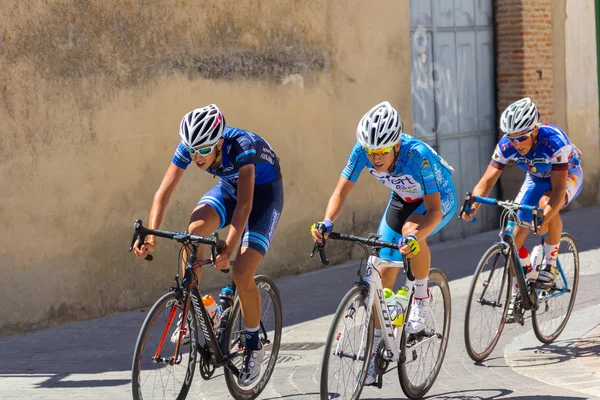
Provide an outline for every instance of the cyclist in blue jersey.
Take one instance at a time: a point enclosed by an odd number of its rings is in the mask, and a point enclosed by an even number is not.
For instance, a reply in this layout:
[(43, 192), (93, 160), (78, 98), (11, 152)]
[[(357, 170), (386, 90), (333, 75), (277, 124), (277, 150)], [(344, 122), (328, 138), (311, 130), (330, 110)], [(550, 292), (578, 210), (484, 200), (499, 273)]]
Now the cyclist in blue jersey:
[[(552, 288), (557, 274), (556, 262), (563, 225), (559, 212), (582, 192), (583, 172), (580, 165), (581, 153), (559, 127), (549, 124), (541, 124), (539, 111), (530, 98), (524, 98), (508, 106), (501, 115), (500, 128), (505, 134), (497, 145), (488, 168), (471, 193), (476, 196), (487, 196), (497, 181), (507, 163), (511, 160), (527, 172), (525, 180), (516, 198), (516, 202), (543, 208), (544, 214), (543, 222), (537, 230), (540, 235), (546, 234), (543, 267), (538, 275), (537, 284), (540, 288)], [(527, 228), (516, 226), (514, 234), (516, 247), (521, 248), (529, 232)], [(465, 220), (470, 221), (477, 212), (480, 203), (474, 203), (470, 214), (462, 213)], [(519, 218), (532, 222), (532, 214), (519, 210)], [(508, 323), (512, 321), (510, 317), (510, 306)]]
[[(314, 239), (320, 242), (322, 238), (319, 227), (329, 233), (333, 228), (333, 223), (339, 216), (346, 200), (363, 169), (367, 168), (370, 174), (391, 189), (391, 196), (379, 225), (378, 232), (382, 240), (397, 243), (403, 238), (408, 239), (408, 244), (399, 246), (398, 250), (381, 250), (379, 258), (383, 260), (400, 261), (403, 254), (412, 258), (412, 266), (415, 277), (413, 302), (406, 329), (410, 333), (416, 333), (425, 328), (429, 314), (429, 293), (427, 286), (431, 255), (426, 240), (428, 236), (437, 232), (449, 222), (456, 210), (457, 205), (455, 189), (452, 180), (453, 169), (427, 144), (409, 135), (402, 133), (402, 122), (396, 110), (386, 101), (375, 106), (362, 117), (357, 128), (357, 141), (332, 195), (329, 200), (324, 219), (310, 227)], [(380, 272), (383, 286), (390, 288), (394, 285), (399, 268), (382, 268)], [(365, 384), (369, 385), (376, 381), (373, 357)], [(379, 322), (376, 318), (374, 350), (382, 336)]]
[[(251, 132), (227, 126), (223, 115), (215, 104), (188, 112), (181, 121), (179, 132), (181, 140), (159, 188), (154, 197), (149, 219), (149, 227), (157, 229), (160, 225), (169, 200), (175, 188), (189, 164), (194, 163), (201, 169), (221, 178), (200, 200), (189, 217), (188, 232), (205, 237), (221, 227), (230, 226), (224, 251), (216, 257), (215, 268), (227, 269), (236, 247), (241, 241), (232, 270), (240, 300), (246, 329), (246, 351), (239, 378), (240, 385), (249, 385), (259, 376), (264, 350), (259, 340), (260, 306), (260, 295), (254, 280), (255, 271), (268, 250), (283, 207), (283, 188), (279, 160), (270, 145), (261, 137)], [(145, 243), (136, 243), (135, 254), (142, 259), (154, 251), (157, 239), (153, 236), (148, 236)], [(203, 252), (201, 246), (198, 251), (199, 258)], [(197, 275), (200, 280), (201, 269), (197, 269)]]

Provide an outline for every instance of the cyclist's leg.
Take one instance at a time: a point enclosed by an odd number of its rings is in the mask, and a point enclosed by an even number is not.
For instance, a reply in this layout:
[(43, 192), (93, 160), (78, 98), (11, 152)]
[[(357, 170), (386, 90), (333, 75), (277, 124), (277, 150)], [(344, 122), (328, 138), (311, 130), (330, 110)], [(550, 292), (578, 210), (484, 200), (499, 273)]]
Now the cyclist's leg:
[[(563, 223), (559, 212), (548, 222), (548, 233), (544, 240), (544, 255), (543, 268), (540, 272), (539, 280), (543, 282), (546, 281), (552, 282), (557, 274), (556, 267), (556, 261), (563, 228)], [(567, 190), (565, 196), (564, 202), (561, 206), (561, 209), (565, 207), (574, 199), (578, 196), (581, 191), (583, 182), (583, 172), (580, 167), (569, 173), (567, 177)], [(546, 207), (552, 194), (552, 189), (546, 191), (539, 201), (539, 207), (543, 208)]]
[[(537, 206), (545, 192), (551, 188), (550, 179), (546, 179), (534, 177), (531, 174), (527, 173), (524, 181), (515, 200), (516, 203), (532, 206)], [(524, 243), (530, 231), (527, 228), (516, 226), (514, 230), (514, 239), (516, 248), (519, 249)], [(528, 222), (532, 222), (532, 213), (525, 211), (518, 211), (517, 214), (518, 218)]]
[[(392, 191), (388, 204), (379, 225), (377, 233), (381, 236), (380, 240), (394, 243), (398, 243), (402, 236), (402, 228), (408, 218), (422, 203), (422, 201), (407, 203), (402, 200), (396, 193)], [(388, 268), (384, 267), (379, 269), (383, 287), (392, 288), (396, 280), (400, 268)], [(402, 261), (402, 256), (398, 249), (380, 249), (380, 259), (388, 261)], [(381, 325), (376, 314), (375, 317), (375, 328), (380, 329)]]
[[(426, 239), (419, 241), (419, 253), (411, 258), (411, 268), (415, 277), (413, 301), (411, 307), (411, 312), (408, 318), (406, 330), (410, 333), (417, 333), (424, 329), (428, 321), (429, 315), (429, 307), (430, 295), (428, 287), (428, 280), (431, 263), (431, 253)], [(457, 204), (456, 192), (452, 186), (440, 192), (440, 200), (442, 208), (442, 218), (430, 235), (437, 233), (450, 221), (456, 212)], [(408, 218), (402, 228), (403, 235), (406, 235), (416, 230), (423, 220), (427, 212), (425, 204), (423, 202)]]
[[(232, 188), (220, 180), (216, 185), (205, 194), (197, 204), (190, 216), (187, 231), (196, 235), (205, 236), (209, 235), (213, 232), (229, 224), (236, 204), (236, 200), (231, 193)], [(201, 259), (204, 245), (199, 245), (197, 255)], [(182, 268), (184, 269), (188, 253), (186, 249), (182, 263)], [(196, 273), (200, 281), (202, 270), (197, 268)]]
[(252, 209), (249, 217), (247, 227), (243, 234), (240, 249), (233, 268), (233, 275), (241, 302), (243, 316), (247, 327), (258, 326), (260, 319), (260, 299), (258, 290), (254, 281), (254, 273), (268, 250), (280, 217), (283, 206), (283, 192), (281, 180), (274, 182), (255, 186)]
[(261, 303), (260, 293), (254, 279), (254, 274), (269, 248), (283, 208), (283, 189), (281, 180), (267, 184), (255, 186), (252, 209), (248, 221), (248, 225), (243, 235), (241, 245), (233, 267), (233, 274), (241, 304), (242, 313), (246, 329), (246, 352), (243, 366), (240, 377), (240, 384), (245, 385), (252, 383), (260, 373), (262, 359), (264, 355), (264, 350), (259, 340), (259, 335)]

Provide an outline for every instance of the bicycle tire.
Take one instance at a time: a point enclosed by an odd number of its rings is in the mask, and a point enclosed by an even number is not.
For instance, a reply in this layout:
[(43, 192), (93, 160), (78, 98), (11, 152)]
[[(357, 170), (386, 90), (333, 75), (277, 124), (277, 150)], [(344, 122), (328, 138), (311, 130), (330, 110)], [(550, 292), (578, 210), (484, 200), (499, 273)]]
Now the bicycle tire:
[[(542, 326), (543, 322), (542, 320), (543, 312), (547, 312), (549, 308), (548, 302), (552, 301), (554, 303), (567, 294), (562, 294), (556, 297), (546, 300), (540, 300), (539, 305), (541, 308), (537, 310), (532, 310), (532, 323), (534, 332), (538, 340), (545, 344), (550, 344), (562, 333), (571, 315), (575, 303), (579, 279), (579, 253), (574, 238), (569, 233), (563, 232), (559, 244), (559, 252), (557, 258), (560, 261), (561, 252), (562, 244), (569, 246), (573, 256), (573, 282), (571, 288), (570, 296), (565, 317), (555, 330), (548, 334), (544, 334)], [(560, 274), (557, 278), (557, 284), (560, 285), (560, 282), (564, 282)], [(561, 269), (565, 269), (568, 265), (561, 265)], [(565, 277), (568, 273), (563, 270)]]
[[(422, 383), (417, 383), (412, 381), (409, 372), (410, 362), (399, 362), (398, 367), (399, 382), (404, 393), (409, 399), (419, 399), (426, 395), (434, 383), (441, 368), (445, 355), (449, 339), (451, 320), (451, 296), (448, 282), (443, 272), (437, 269), (430, 269), (428, 283), (431, 297), (430, 310), (430, 314), (435, 314), (435, 300), (441, 293), (443, 308), (443, 326), (440, 332), (436, 332), (433, 326), (431, 315), (424, 331), (429, 331), (439, 335), (441, 332), (441, 342), (439, 347), (439, 351), (429, 375), (425, 377)], [(407, 352), (408, 340), (410, 337), (403, 328), (400, 351), (406, 357), (406, 361), (410, 358)], [(421, 352), (421, 358), (430, 351), (422, 351), (425, 345), (419, 348)], [(433, 339), (429, 339), (433, 341), (427, 343), (428, 349), (434, 344)], [(417, 350), (411, 350), (411, 356), (416, 356)], [(440, 293), (436, 290), (432, 286), (438, 286)]]
[[(259, 289), (267, 293), (273, 305), (273, 324), (264, 317), (268, 318), (261, 303), (261, 324), (268, 331), (272, 326), (273, 330), (273, 336), (269, 344), (263, 344), (269, 351), (269, 357), (265, 367), (264, 360), (260, 376), (257, 381), (246, 387), (238, 384), (238, 378), (229, 368), (225, 367), (224, 372), (226, 383), (229, 391), (233, 398), (240, 400), (252, 400), (259, 396), (266, 386), (274, 370), (280, 348), (282, 325), (282, 309), (280, 295), (276, 286), (272, 279), (263, 275), (256, 275), (255, 281)], [(243, 318), (241, 318), (241, 306), (238, 295), (235, 300), (230, 313), (228, 325), (224, 333), (227, 352), (229, 354), (236, 350), (234, 347), (237, 339), (232, 338), (236, 333), (240, 333), (243, 329)], [(261, 330), (260, 337), (263, 342), (265, 339), (265, 333)]]
[[(503, 253), (504, 249), (502, 245), (496, 244), (488, 249), (481, 259), (473, 276), (470, 288), (465, 312), (464, 333), (464, 340), (466, 349), (469, 356), (473, 361), (480, 362), (487, 358), (494, 349), (497, 344), (505, 325), (510, 301), (510, 287), (512, 280), (512, 275), (510, 267), (510, 260), (506, 263), (506, 255)], [(500, 317), (497, 329), (491, 325), (489, 326), (494, 335), (492, 339), (484, 346), (482, 350), (476, 349), (473, 343), (471, 328), (477, 321), (471, 321), (472, 317), (471, 313), (473, 305), (475, 293), (479, 286), (483, 286), (489, 288), (490, 284), (489, 276), (480, 281), (480, 275), (482, 275), (487, 263), (492, 257), (495, 257), (490, 275), (494, 278), (494, 270), (499, 272), (503, 275), (495, 275), (501, 279), (499, 286), (500, 292), (500, 297), (493, 293), (490, 297), (491, 301), (504, 298), (504, 304), (501, 314), (495, 314)], [(506, 290), (506, 294), (501, 294), (504, 287)], [(502, 264), (498, 265), (500, 260), (502, 260)]]
[[(343, 333), (347, 332), (345, 323), (343, 329), (340, 333), (338, 329), (338, 324), (341, 320), (349, 317), (353, 319), (355, 312), (354, 303), (359, 302), (358, 306), (364, 306), (365, 312), (373, 307), (364, 303), (368, 298), (368, 288), (364, 286), (360, 285), (350, 289), (339, 304), (333, 319), (327, 338), (326, 346), (324, 350), (320, 381), (320, 396), (322, 400), (327, 400), (331, 398), (335, 398), (341, 400), (356, 400), (360, 397), (367, 374), (370, 359), (374, 333), (374, 323), (373, 312), (369, 313), (369, 321), (363, 322), (359, 325), (360, 337), (364, 337), (366, 332), (366, 342), (364, 348), (363, 360), (360, 360), (360, 354), (358, 354), (358, 360), (360, 368), (357, 379), (354, 378), (354, 387), (349, 397), (342, 396), (337, 391), (330, 396), (329, 384), (331, 379), (329, 372), (329, 364), (333, 349), (342, 337), (342, 341), (351, 335)], [(354, 376), (353, 372), (346, 376)], [(364, 333), (365, 325), (367, 330)]]
[[(147, 342), (152, 329), (160, 314), (168, 308), (178, 307), (180, 311), (183, 304), (182, 296), (170, 291), (157, 300), (148, 313), (143, 323), (136, 343), (132, 365), (132, 392), (134, 400), (149, 399), (144, 395), (142, 386), (150, 377), (142, 379), (142, 362), (147, 361), (149, 366), (155, 367), (149, 374), (155, 371), (160, 371), (160, 365), (165, 365), (161, 368), (170, 369), (171, 371), (166, 377), (160, 372), (161, 383), (168, 382), (170, 378), (175, 379), (172, 371), (178, 369), (180, 365), (176, 365), (158, 364), (146, 358), (142, 359), (144, 351), (147, 347), (151, 355), (155, 348)], [(181, 389), (177, 391), (174, 386), (166, 383), (165, 387), (174, 388), (173, 398), (179, 400), (185, 400), (191, 386), (196, 366), (198, 345), (197, 340), (197, 325), (195, 316), (191, 307), (188, 309), (187, 323), (190, 335), (188, 358), (184, 379), (182, 381)], [(174, 345), (170, 341), (170, 334), (165, 338), (167, 341), (167, 347), (174, 349)], [(160, 399), (165, 399), (165, 389), (161, 394)], [(176, 321), (172, 321), (172, 329)], [(163, 354), (170, 354), (166, 352)]]

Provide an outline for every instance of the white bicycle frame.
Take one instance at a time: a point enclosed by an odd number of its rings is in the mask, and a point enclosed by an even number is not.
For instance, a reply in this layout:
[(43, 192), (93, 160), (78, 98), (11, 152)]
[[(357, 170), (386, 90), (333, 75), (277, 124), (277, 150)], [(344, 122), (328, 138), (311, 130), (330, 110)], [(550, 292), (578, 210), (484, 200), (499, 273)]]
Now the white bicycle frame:
[[(404, 268), (404, 262), (383, 260), (375, 256), (370, 256), (367, 262), (364, 278), (365, 282), (369, 285), (368, 298), (366, 304), (373, 304), (382, 329), (382, 339), (385, 343), (387, 351), (384, 357), (387, 361), (396, 362), (400, 362), (400, 349), (401, 333), (405, 326), (406, 322), (408, 316), (405, 315), (402, 326), (397, 327), (392, 324), (383, 292), (383, 288), (379, 270), (381, 267)], [(434, 337), (421, 341), (411, 347), (411, 351), (417, 349), (426, 343), (438, 338)], [(413, 282), (409, 280), (407, 275), (405, 286), (407, 286), (410, 294), (410, 301), (412, 301), (412, 294)], [(436, 333), (439, 333), (437, 322), (434, 315), (430, 315)], [(373, 307), (367, 307), (367, 313), (366, 324), (368, 325)], [(361, 354), (366, 338), (362, 338), (359, 354)], [(414, 360), (406, 358), (406, 364)], [(370, 354), (368, 351), (363, 354)]]

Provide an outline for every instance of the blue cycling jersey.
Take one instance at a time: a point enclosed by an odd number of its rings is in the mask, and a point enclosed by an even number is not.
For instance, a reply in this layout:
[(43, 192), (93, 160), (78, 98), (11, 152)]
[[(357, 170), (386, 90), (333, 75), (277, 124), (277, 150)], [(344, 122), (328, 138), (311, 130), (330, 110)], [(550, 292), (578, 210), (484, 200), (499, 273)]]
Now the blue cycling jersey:
[[(258, 135), (244, 130), (227, 126), (222, 134), (223, 142), (222, 165), (218, 168), (208, 167), (207, 172), (220, 177), (236, 187), (239, 179), (239, 169), (245, 165), (255, 164), (255, 185), (272, 182), (281, 178), (279, 160), (275, 153), (267, 141)], [(192, 161), (191, 156), (184, 143), (179, 143), (172, 160), (175, 165), (185, 170)]]
[(537, 145), (524, 155), (520, 154), (505, 135), (496, 146), (490, 165), (498, 169), (502, 170), (510, 160), (514, 160), (517, 165), (535, 177), (544, 178), (550, 178), (551, 171), (562, 170), (574, 171), (580, 165), (580, 157), (575, 147), (563, 130), (554, 125), (548, 124), (543, 124), (538, 126), (538, 130)]
[(383, 184), (391, 188), (404, 201), (408, 203), (422, 200), (424, 195), (439, 192), (443, 203), (446, 196), (453, 195), (452, 168), (427, 144), (407, 134), (402, 134), (400, 138), (401, 144), (395, 167), (392, 172), (377, 172), (368, 158), (366, 152), (358, 141), (354, 146), (346, 166), (342, 172), (342, 176), (355, 183), (364, 167), (368, 168), (369, 172)]

